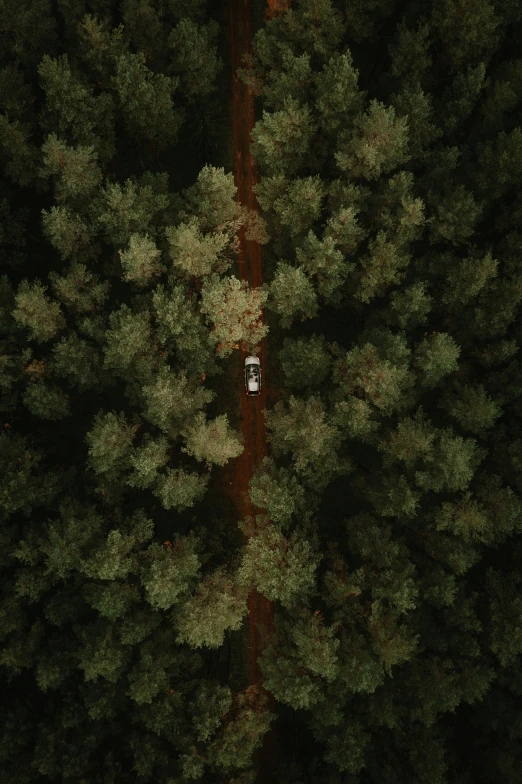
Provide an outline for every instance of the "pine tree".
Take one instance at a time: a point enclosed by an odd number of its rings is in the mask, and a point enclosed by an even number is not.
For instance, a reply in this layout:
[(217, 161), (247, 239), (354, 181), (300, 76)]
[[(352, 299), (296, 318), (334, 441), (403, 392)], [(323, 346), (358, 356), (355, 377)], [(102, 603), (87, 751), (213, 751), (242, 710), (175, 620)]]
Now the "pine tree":
[(209, 276), (212, 272), (221, 273), (225, 272), (231, 265), (230, 261), (223, 262), (223, 252), (227, 246), (229, 241), (227, 236), (218, 232), (203, 234), (200, 228), (199, 219), (193, 215), (189, 223), (181, 223), (175, 227), (168, 227), (165, 231), (169, 244), (169, 251), (174, 267), (189, 281), (194, 278), (198, 281), (203, 278)]
[(487, 450), (479, 447), (474, 439), (467, 439), (454, 435), (452, 428), (446, 428), (439, 433), (432, 453), (427, 455), (423, 463), (424, 470), (415, 472), (415, 483), (424, 491), (433, 490), (434, 492), (463, 490), (467, 488), (478, 466), (487, 454)]
[(193, 376), (189, 379), (185, 370), (174, 373), (169, 365), (164, 365), (151, 382), (141, 387), (144, 401), (144, 415), (147, 420), (158, 427), (167, 435), (174, 437), (179, 433), (185, 425), (193, 423), (195, 414), (215, 397), (215, 392), (204, 388), (202, 384), (197, 382)]
[(300, 267), (294, 267), (283, 261), (279, 261), (275, 273), (268, 290), (268, 297), (265, 308), (275, 313), (282, 328), (289, 328), (297, 315), (301, 315), (301, 321), (315, 317), (318, 312), (317, 297), (313, 285)]
[(305, 162), (317, 125), (307, 104), (301, 105), (293, 97), (286, 97), (284, 101), (284, 108), (271, 114), (263, 110), (263, 119), (256, 123), (251, 133), (252, 143), (251, 150), (256, 162), (265, 168), (272, 174), (283, 168), (288, 176), (295, 175), (297, 171)]
[(439, 195), (434, 200), (433, 193), (429, 193), (429, 204), (435, 201), (434, 215), (426, 220), (429, 226), (429, 240), (431, 244), (447, 242), (455, 246), (466, 242), (473, 233), (484, 209), (484, 202), (477, 201), (472, 193), (461, 183), (456, 184), (450, 181), (445, 184), (443, 194)]
[[(243, 692), (239, 692), (235, 697), (234, 708), (219, 734), (209, 745), (208, 752), (208, 760), (214, 770), (229, 773), (234, 770), (248, 769), (252, 766), (252, 757), (255, 749), (261, 746), (263, 737), (276, 716), (268, 709), (266, 696), (255, 686), (250, 686)], [(238, 780), (241, 784), (253, 784), (255, 772), (248, 770), (243, 777), (240, 773)]]
[(322, 490), (333, 478), (350, 472), (352, 465), (350, 459), (341, 459), (338, 453), (339, 432), (335, 426), (328, 421), (324, 404), (317, 395), (304, 400), (291, 395), (286, 406), (281, 400), (269, 411), (264, 411), (268, 433), (267, 438), (276, 457), (290, 452), (293, 460), (293, 466), (299, 478), (313, 490)]
[(309, 708), (324, 701), (326, 694), (325, 681), (333, 681), (338, 671), (339, 641), (335, 636), (335, 628), (326, 626), (320, 611), (313, 613), (308, 609), (297, 608), (291, 620), (276, 619), (275, 640), (260, 654), (260, 664), (266, 686), (274, 695), (277, 700), (296, 709)]
[(430, 25), (423, 23), (419, 23), (416, 29), (407, 26), (405, 19), (401, 19), (397, 25), (394, 39), (388, 46), (388, 50), (391, 57), (391, 65), (390, 72), (392, 77), (399, 79), (408, 86), (416, 84), (425, 85), (428, 80), (433, 61), (429, 49)]
[(211, 344), (217, 343), (217, 354), (224, 357), (228, 356), (238, 344), (244, 346), (246, 350), (255, 352), (258, 342), (265, 337), (269, 328), (261, 322), (262, 308), (268, 297), (268, 293), (263, 287), (250, 289), (247, 282), (238, 280), (235, 276), (220, 278), (214, 274), (205, 280), (202, 288), (200, 310), (206, 317), (207, 324), (212, 324), (209, 337)]
[(238, 584), (243, 587), (254, 588), (271, 601), (279, 601), (284, 607), (291, 608), (313, 593), (315, 588), (315, 571), (317, 567), (317, 561), (311, 546), (300, 531), (296, 530), (287, 538), (272, 520), (272, 524), (263, 526), (255, 535), (249, 538), (237, 574)]
[(307, 390), (321, 386), (330, 373), (332, 362), (332, 358), (323, 334), (314, 334), (309, 337), (302, 336), (296, 339), (286, 337), (283, 342), (278, 354), (278, 360), (284, 373), (285, 383), (288, 387)]
[(179, 74), (180, 82), (180, 87), (183, 93), (189, 97), (196, 95), (206, 95), (214, 90), (217, 76), (223, 68), (224, 64), (221, 58), (217, 56), (217, 47), (213, 45), (219, 31), (219, 25), (214, 19), (210, 20), (208, 24), (201, 26), (189, 18), (183, 17), (171, 31), (168, 40), (168, 45), (172, 52), (172, 64), (174, 73)]
[(157, 323), (157, 336), (160, 341), (175, 346), (176, 353), (188, 373), (219, 373), (220, 370), (213, 357), (213, 352), (208, 340), (208, 330), (202, 320), (198, 309), (188, 300), (186, 288), (182, 285), (173, 285), (166, 289), (163, 285), (158, 284), (152, 296), (155, 319)]
[(128, 244), (133, 233), (144, 234), (148, 231), (152, 238), (156, 238), (157, 230), (154, 225), (158, 218), (169, 205), (169, 199), (165, 192), (164, 187), (165, 180), (159, 177), (153, 180), (149, 177), (142, 177), (139, 182), (133, 177), (127, 179), (122, 185), (117, 182), (107, 182), (97, 198), (93, 200), (92, 209), (96, 228), (101, 231), (102, 238), (112, 246), (121, 247)]
[(58, 491), (57, 475), (51, 471), (43, 473), (39, 467), (42, 461), (43, 455), (41, 450), (33, 448), (28, 442), (26, 437), (17, 433), (11, 433), (4, 430), (0, 432), (1, 449), (0, 454), (3, 479), (0, 495), (0, 512), (2, 519), (6, 520), (18, 512), (29, 518), (32, 508), (52, 502)]
[(59, 139), (55, 133), (50, 133), (42, 146), (44, 165), (39, 171), (39, 175), (47, 178), (51, 176), (56, 176), (55, 185), (56, 197), (59, 202), (68, 201), (74, 204), (79, 200), (93, 196), (102, 181), (102, 172), (97, 163), (98, 154), (93, 146), (83, 146), (71, 147)]
[(155, 543), (150, 544), (144, 555), (144, 562), (139, 579), (145, 590), (145, 600), (155, 609), (168, 610), (174, 605), (181, 602), (199, 574), (200, 562), (195, 549), (197, 543), (193, 535), (182, 538), (176, 535), (174, 543), (170, 549)]
[(366, 232), (358, 223), (356, 216), (358, 211), (351, 206), (347, 206), (335, 211), (327, 220), (324, 236), (333, 238), (341, 251), (346, 257), (354, 254), (358, 246), (366, 236)]
[(104, 368), (112, 370), (119, 376), (129, 380), (136, 377), (148, 381), (152, 372), (161, 363), (158, 355), (153, 353), (153, 336), (150, 321), (150, 312), (145, 310), (134, 313), (128, 305), (123, 304), (119, 309), (111, 312), (109, 318), (110, 326), (105, 335), (104, 358)]
[(432, 333), (415, 347), (413, 361), (414, 367), (419, 374), (422, 385), (427, 388), (432, 388), (438, 385), (446, 375), (457, 370), (459, 366), (457, 362), (461, 351), (449, 333)]
[(473, 177), (481, 193), (488, 194), (489, 198), (498, 199), (504, 195), (506, 191), (513, 187), (519, 178), (522, 164), (522, 128), (516, 127), (509, 134), (501, 130), (492, 142), (477, 142), (477, 153), (478, 161), (473, 173)]
[(17, 60), (22, 66), (26, 68), (39, 62), (46, 51), (55, 50), (58, 39), (57, 24), (52, 14), (52, 6), (49, 0), (40, 0), (29, 7), (20, 8), (13, 0), (9, 0), (1, 7), (0, 26), (4, 32), (5, 47), (5, 56), (12, 60)]
[(297, 519), (304, 520), (308, 519), (312, 511), (314, 504), (310, 494), (299, 482), (291, 470), (281, 467), (277, 469), (272, 458), (265, 456), (260, 467), (255, 470), (249, 484), (249, 495), (253, 504), (266, 512), (268, 519), (273, 523), (280, 526), (283, 531), (289, 526), (293, 515)]
[(158, 276), (165, 272), (165, 267), (160, 263), (161, 252), (147, 234), (143, 235), (133, 234), (130, 237), (129, 248), (124, 251), (120, 250), (119, 254), (124, 273), (124, 280), (132, 282), (141, 287), (147, 286)]
[(105, 414), (100, 412), (95, 416), (92, 429), (86, 435), (86, 439), (89, 449), (89, 462), (96, 473), (104, 473), (121, 472), (130, 466), (130, 455), (135, 434), (139, 426), (128, 422), (124, 412), (117, 413), (113, 411)]
[(111, 84), (117, 93), (119, 108), (123, 116), (126, 129), (130, 136), (138, 140), (149, 140), (159, 151), (177, 142), (178, 133), (185, 117), (184, 110), (174, 107), (173, 96), (179, 87), (179, 78), (175, 76), (170, 77), (160, 73), (154, 73), (146, 65), (145, 55), (139, 53), (125, 53), (119, 56), (116, 61), (115, 75), (111, 77)]
[(134, 471), (127, 480), (127, 484), (133, 487), (144, 489), (152, 486), (158, 477), (158, 471), (164, 467), (168, 461), (169, 440), (162, 435), (155, 439), (148, 434), (140, 447), (135, 448), (130, 457), (130, 462)]
[(192, 647), (198, 648), (204, 646), (212, 648), (217, 648), (223, 644), (225, 631), (229, 629), (236, 630), (240, 628), (247, 610), (247, 603), (245, 590), (237, 586), (225, 567), (219, 567), (212, 572), (206, 575), (198, 585), (194, 594), (184, 602), (174, 619), (178, 642), (186, 642)]
[(121, 56), (128, 51), (128, 43), (124, 39), (125, 26), (121, 24), (116, 28), (110, 30), (110, 24), (108, 20), (86, 13), (77, 27), (78, 43), (78, 53), (81, 58), (95, 74), (97, 78), (102, 80), (102, 85), (107, 88), (113, 75), (114, 63)]
[(397, 93), (390, 95), (389, 102), (393, 107), (398, 118), (407, 118), (408, 124), (408, 153), (411, 160), (417, 160), (419, 164), (426, 160), (429, 154), (426, 149), (443, 135), (443, 130), (433, 123), (435, 113), (431, 95), (425, 92), (418, 81), (411, 84), (407, 84)]
[(145, 2), (137, 2), (137, 0), (123, 0), (121, 15), (126, 36), (136, 49), (144, 54), (147, 59), (162, 71), (161, 64), (165, 62), (169, 24), (163, 18), (165, 10), (161, 7), (154, 7), (158, 5), (145, 0)]
[(361, 346), (356, 346), (335, 361), (332, 374), (332, 383), (338, 387), (338, 394), (344, 398), (348, 396), (358, 397), (366, 401), (385, 415), (409, 405), (408, 394), (413, 386), (414, 378), (410, 369), (408, 359), (409, 352), (404, 337), (397, 335), (393, 336), (393, 342), (381, 344), (381, 335), (371, 333), (365, 341), (362, 335), (360, 339)]
[(495, 13), (495, 9), (488, 0), (480, 0), (473, 7), (467, 6), (463, 0), (442, 0), (433, 7), (430, 22), (430, 26), (436, 34), (438, 41), (445, 47), (445, 53), (443, 59), (445, 65), (451, 72), (455, 73), (469, 63), (476, 62), (478, 58), (487, 58), (498, 46), (502, 38), (499, 32), (500, 18)]
[(91, 246), (92, 234), (84, 221), (78, 213), (74, 214), (68, 207), (59, 205), (51, 207), (50, 211), (42, 210), (42, 230), (44, 235), (58, 252), (64, 261), (72, 258), (76, 260), (87, 260), (94, 254)]
[(290, 96), (302, 105), (306, 101), (308, 89), (312, 83), (313, 77), (310, 65), (310, 54), (306, 52), (300, 55), (296, 55), (291, 51), (282, 50), (281, 55), (282, 64), (280, 70), (269, 71), (262, 90), (263, 104), (272, 109), (283, 109), (285, 98)]
[(155, 496), (159, 498), (164, 509), (168, 510), (173, 509), (178, 512), (191, 507), (205, 495), (210, 475), (188, 471), (183, 468), (168, 468), (165, 474), (158, 474), (152, 489)]
[(340, 287), (350, 272), (355, 269), (355, 265), (346, 262), (342, 253), (336, 247), (335, 240), (330, 236), (326, 237), (321, 240), (310, 230), (301, 247), (296, 248), (297, 264), (306, 270), (307, 276), (316, 282), (318, 293), (330, 304), (339, 303), (341, 299)]
[(95, 97), (93, 89), (80, 80), (78, 73), (74, 73), (66, 53), (55, 59), (45, 54), (38, 66), (40, 85), (45, 94), (45, 107), (39, 117), (40, 126), (45, 133), (57, 132), (82, 147), (92, 146), (103, 163), (108, 162), (115, 154), (114, 102), (111, 96), (105, 92)]
[(446, 131), (450, 133), (454, 132), (471, 116), (480, 94), (485, 85), (486, 65), (480, 62), (476, 67), (469, 65), (465, 74), (460, 73), (456, 75), (452, 82), (441, 95), (441, 103), (443, 107), (441, 119)]
[(342, 130), (338, 137), (338, 150), (335, 154), (336, 165), (344, 172), (349, 171), (351, 178), (363, 177), (368, 180), (378, 179), (382, 175), (390, 172), (408, 160), (407, 145), (408, 141), (407, 118), (397, 118), (393, 107), (388, 107), (374, 99), (366, 112), (358, 114), (354, 120), (350, 131)]
[(206, 165), (200, 170), (195, 183), (183, 191), (183, 206), (180, 212), (181, 217), (186, 218), (195, 215), (199, 218), (200, 227), (206, 232), (225, 230), (231, 234), (235, 232), (239, 226), (237, 220), (240, 213), (239, 206), (235, 199), (238, 190), (231, 173), (225, 173), (225, 169)]
[(369, 253), (360, 260), (361, 270), (357, 273), (358, 284), (354, 295), (364, 303), (368, 303), (377, 296), (383, 296), (391, 285), (401, 283), (406, 274), (403, 270), (411, 263), (411, 255), (403, 250), (393, 239), (389, 240), (385, 231), (379, 231), (376, 237), (369, 241)]
[(197, 413), (189, 429), (184, 433), (186, 440), (186, 446), (181, 450), (201, 462), (205, 461), (208, 468), (212, 463), (222, 466), (232, 458), (238, 457), (244, 450), (242, 435), (230, 429), (227, 414), (223, 414), (208, 422), (203, 412)]
[(316, 105), (319, 121), (319, 127), (324, 134), (333, 134), (342, 129), (344, 125), (351, 121), (354, 115), (359, 114), (363, 108), (363, 101), (366, 95), (358, 89), (358, 71), (354, 68), (351, 54), (349, 50), (341, 54), (336, 51), (315, 78)]
[(33, 414), (39, 418), (49, 420), (58, 420), (63, 418), (69, 416), (71, 412), (70, 408), (69, 397), (65, 394), (56, 386), (41, 379), (33, 383), (30, 383), (22, 396), (23, 403), (29, 410)]
[(519, 91), (518, 87), (521, 77), (520, 60), (508, 60), (502, 62), (495, 70), (492, 78), (487, 81), (485, 95), (480, 107), (481, 120), (471, 138), (491, 138), (503, 128), (511, 126), (513, 120), (510, 114), (517, 104)]
[(445, 410), (452, 418), (456, 420), (464, 431), (484, 436), (484, 431), (493, 427), (496, 421), (502, 414), (502, 408), (490, 395), (483, 384), (466, 384), (456, 389), (446, 388), (445, 396), (438, 405)]
[(54, 271), (49, 272), (48, 278), (56, 295), (66, 307), (76, 313), (100, 312), (107, 301), (111, 287), (110, 283), (106, 280), (100, 281), (99, 274), (87, 268), (85, 264), (74, 262), (69, 265), (64, 275), (60, 275)]
[(46, 294), (47, 288), (37, 279), (30, 282), (25, 278), (20, 284), (15, 299), (15, 307), (11, 314), (19, 326), (29, 329), (29, 337), (39, 343), (47, 342), (66, 326), (66, 321), (58, 302), (52, 300)]
[(325, 193), (325, 188), (318, 176), (302, 178), (294, 178), (287, 188), (286, 193), (273, 202), (272, 207), (276, 213), (280, 222), (284, 225), (288, 225), (291, 236), (303, 234), (317, 221), (321, 214), (321, 203)]
[(417, 281), (410, 286), (404, 287), (400, 290), (393, 291), (390, 296), (390, 309), (393, 314), (393, 318), (399, 325), (403, 329), (415, 327), (426, 323), (427, 316), (431, 309), (433, 297), (427, 291), (428, 286), (426, 281)]

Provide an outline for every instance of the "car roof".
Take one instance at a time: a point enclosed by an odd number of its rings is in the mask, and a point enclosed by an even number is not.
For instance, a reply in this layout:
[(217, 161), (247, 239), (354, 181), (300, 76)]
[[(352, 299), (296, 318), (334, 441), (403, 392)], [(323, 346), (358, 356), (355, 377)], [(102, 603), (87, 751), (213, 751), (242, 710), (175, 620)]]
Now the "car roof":
[(252, 356), (247, 356), (245, 360), (245, 366), (248, 364), (260, 364), (260, 360), (257, 356), (251, 355)]

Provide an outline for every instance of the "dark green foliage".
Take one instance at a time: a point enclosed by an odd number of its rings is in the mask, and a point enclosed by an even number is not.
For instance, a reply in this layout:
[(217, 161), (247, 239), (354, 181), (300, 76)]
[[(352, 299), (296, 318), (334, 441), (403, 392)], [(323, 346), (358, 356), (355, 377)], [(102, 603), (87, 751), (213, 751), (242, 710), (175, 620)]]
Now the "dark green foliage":
[(238, 228), (245, 220), (232, 175), (192, 154), (190, 183), (181, 185), (174, 161), (187, 153), (177, 142), (185, 118), (196, 103), (214, 118), (227, 98), (215, 80), (223, 65), (214, 44), (221, 27), (201, 2), (48, 3), (38, 0), (23, 8), (9, 2), (0, 4), (0, 256), (8, 275), (0, 276), (0, 685), (2, 693), (0, 763), (5, 784), (60, 781), (103, 784), (131, 781), (252, 780), (253, 758), (272, 717), (259, 690), (251, 690), (241, 671), (243, 651), (236, 642), (228, 662), (222, 652), (241, 628), (247, 611), (245, 588), (238, 586), (232, 564), (238, 542), (231, 514), (218, 531), (202, 525), (221, 503), (210, 475), (244, 450), (236, 428), (231, 427), (213, 379), (224, 371), (198, 298), (189, 289), (195, 283), (173, 252), (167, 229), (197, 222), (200, 247), (215, 247), (215, 272), (219, 281), (235, 260)]
[[(282, 337), (267, 343), (283, 370), (279, 399), (265, 411), (271, 454), (251, 482), (251, 500), (267, 509), (276, 529), (259, 532), (250, 574), (276, 602), (276, 635), (262, 657), (263, 679), (283, 708), (280, 781), (379, 784), (517, 781), (521, 714), (519, 609), (522, 451), (520, 444), (522, 378), (519, 358), (521, 279), (519, 228), (522, 212), (515, 182), (520, 181), (520, 14), (515, 4), (442, 0), (432, 4), (303, 0), (266, 24), (256, 35), (249, 79), (264, 103), (251, 137), (260, 175), (255, 192), (274, 241), (269, 247), (265, 278), (271, 294), (266, 307), (278, 320)], [(314, 588), (303, 588), (300, 601), (289, 601), (282, 590), (296, 581), (282, 552), (291, 552), (292, 533), (311, 546), (317, 564)], [(318, 31), (330, 20), (332, 5), (340, 15), (340, 44), (328, 57), (310, 48), (307, 21), (315, 11)], [(282, 132), (291, 107), (294, 135)], [(279, 581), (281, 569), (289, 571), (288, 586)], [(273, 547), (274, 560), (265, 559), (265, 547)]]
[[(0, 277), (0, 763), (5, 784), (156, 782), (160, 784), (255, 784), (255, 755), (274, 716), (261, 689), (248, 683), (248, 596), (253, 587), (275, 605), (275, 632), (260, 660), (263, 686), (275, 696), (280, 766), (271, 779), (278, 784), (498, 784), (519, 784), (521, 756), (522, 458), (521, 270), (522, 74), (519, 49), (522, 15), (515, 0), (451, 0), (402, 4), (389, 0), (293, 0), (286, 12), (259, 26), (248, 66), (238, 73), (260, 100), (250, 142), (260, 178), (255, 188), (264, 227), (263, 287), (254, 292), (237, 278), (237, 230), (252, 218), (239, 203), (229, 162), (218, 162), (230, 91), (221, 55), (226, 37), (203, 0), (5, 3), (0, 3), (0, 254), (6, 273)], [(240, 340), (255, 344), (267, 333), (266, 422), (269, 454), (249, 480), (250, 502), (264, 514), (238, 521), (221, 490), (221, 468), (243, 452), (240, 434), (229, 366), (221, 388), (222, 361)], [(266, 331), (277, 321), (277, 341)], [(265, 306), (266, 326), (256, 323)]]

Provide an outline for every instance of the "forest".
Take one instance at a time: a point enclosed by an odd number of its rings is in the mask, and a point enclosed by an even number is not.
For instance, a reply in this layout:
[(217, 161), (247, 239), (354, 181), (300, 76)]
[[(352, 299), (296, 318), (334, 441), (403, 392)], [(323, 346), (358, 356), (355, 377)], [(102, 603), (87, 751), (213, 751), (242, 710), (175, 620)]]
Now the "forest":
[[(263, 741), (271, 727), (278, 741), (270, 782), (282, 784), (522, 784), (522, 115), (522, 4), (515, 0), (293, 0), (269, 15), (264, 0), (243, 3), (252, 20), (252, 52), (236, 75), (256, 99), (250, 150), (257, 167), (257, 212), (237, 201), (231, 104), (233, 77), (228, 0), (0, 0), (0, 784), (261, 784)], [(240, 518), (228, 472), (245, 450), (240, 412), (244, 391), (238, 348), (256, 351), (266, 346), (264, 426), (269, 450), (248, 483), (249, 500), (263, 514)], [(254, 589), (271, 603), (275, 624), (259, 658), (263, 687), (250, 683), (248, 597)], [(263, 285), (254, 288), (239, 279), (238, 252), (240, 233), (262, 246)]]

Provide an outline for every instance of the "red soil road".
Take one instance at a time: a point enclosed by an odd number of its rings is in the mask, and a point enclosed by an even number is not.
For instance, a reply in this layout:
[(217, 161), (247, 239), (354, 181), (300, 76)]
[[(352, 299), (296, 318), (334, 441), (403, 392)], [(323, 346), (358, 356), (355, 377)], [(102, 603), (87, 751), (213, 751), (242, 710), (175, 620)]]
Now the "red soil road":
[[(255, 124), (254, 97), (251, 91), (237, 76), (237, 67), (245, 67), (242, 59), (245, 54), (252, 53), (251, 9), (249, 0), (229, 0), (229, 16), (231, 55), (233, 79), (232, 92), (232, 107), (235, 160), (234, 169), (238, 203), (257, 211), (259, 206), (252, 188), (258, 180), (256, 167), (250, 155), (250, 133)], [(232, 489), (239, 519), (243, 520), (248, 516), (253, 518), (264, 511), (251, 504), (247, 487), (255, 469), (262, 461), (267, 452), (265, 419), (261, 412), (266, 406), (267, 379), (265, 372), (265, 341), (262, 339), (259, 354), (262, 371), (262, 391), (258, 397), (247, 397), (243, 392), (241, 401), (242, 429), (245, 446), (243, 453), (227, 467), (228, 487)], [(267, 696), (269, 709), (275, 713), (275, 699), (262, 689), (261, 676), (258, 659), (261, 648), (260, 626), (264, 629), (269, 639), (273, 631), (273, 604), (257, 591), (251, 591), (248, 602), (249, 618), (249, 654), (250, 686)], [(255, 288), (262, 285), (262, 257), (260, 244), (246, 239), (244, 226), (238, 231), (239, 247), (239, 279), (249, 281), (250, 287)], [(264, 736), (262, 748), (256, 759), (259, 783), (273, 781), (272, 775), (277, 767), (277, 743), (274, 722), (269, 732)], [(279, 6), (286, 8), (288, 3), (269, 0), (264, 19), (271, 18), (277, 14)], [(240, 350), (241, 372), (247, 355), (245, 350)], [(264, 324), (264, 312), (261, 319)]]

